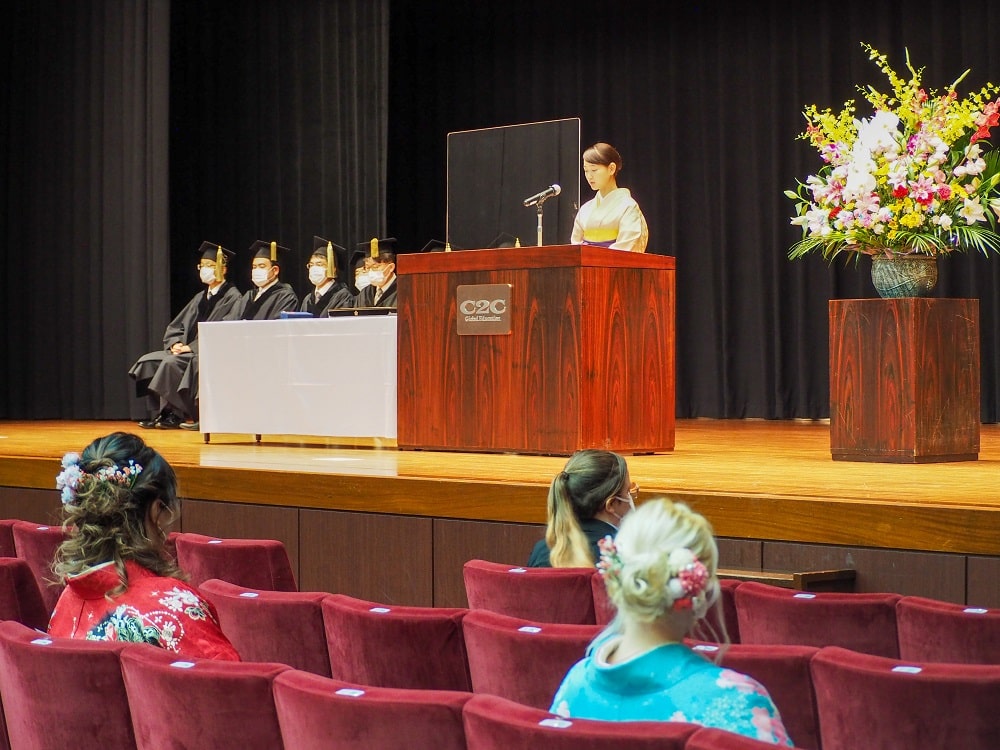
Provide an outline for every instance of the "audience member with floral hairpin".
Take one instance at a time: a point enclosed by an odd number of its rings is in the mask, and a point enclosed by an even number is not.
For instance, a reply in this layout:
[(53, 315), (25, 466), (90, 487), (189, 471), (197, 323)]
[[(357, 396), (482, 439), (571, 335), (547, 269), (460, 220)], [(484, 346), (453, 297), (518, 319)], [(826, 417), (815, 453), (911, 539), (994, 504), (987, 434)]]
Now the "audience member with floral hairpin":
[(575, 452), (553, 480), (548, 493), (546, 535), (533, 548), (528, 563), (528, 567), (593, 567), (599, 558), (598, 541), (606, 536), (615, 534), (622, 519), (635, 508), (638, 486), (632, 483), (625, 459), (618, 454), (604, 450), (588, 449)]
[[(602, 539), (600, 568), (610, 599), (618, 609), (616, 619), (592, 643), (585, 658), (571, 668), (553, 699), (551, 710), (565, 717), (620, 721), (655, 720), (690, 722), (723, 729), (777, 745), (792, 746), (779, 714), (766, 689), (751, 677), (717, 666), (686, 645), (683, 640), (719, 597), (716, 544), (708, 521), (684, 505), (660, 498), (648, 501), (626, 517), (615, 539)], [(721, 641), (729, 640), (723, 631)]]
[(52, 570), (66, 585), (53, 612), (48, 628), (50, 635), (91, 640), (139, 642), (159, 646), (178, 655), (238, 661), (240, 657), (220, 627), (215, 609), (189, 583), (165, 549), (167, 530), (179, 517), (180, 506), (174, 471), (161, 455), (133, 434), (117, 432), (94, 440), (81, 454), (67, 453), (56, 486), (62, 491), (63, 523), (69, 538), (58, 547)]

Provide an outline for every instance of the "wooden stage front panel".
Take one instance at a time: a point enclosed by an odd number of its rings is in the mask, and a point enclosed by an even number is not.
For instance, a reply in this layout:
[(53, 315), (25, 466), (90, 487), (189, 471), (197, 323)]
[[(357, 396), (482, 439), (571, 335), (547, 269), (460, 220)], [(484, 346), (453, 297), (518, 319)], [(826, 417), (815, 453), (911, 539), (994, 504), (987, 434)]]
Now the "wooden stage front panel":
[[(185, 503), (182, 530), (225, 536), (280, 538), (290, 549), (301, 589), (334, 590), (383, 602), (462, 606), (461, 563), (473, 557), (523, 564), (534, 541), (542, 536), (548, 483), (566, 462), (561, 457), (398, 450), (385, 442), (279, 437), (257, 444), (251, 435), (214, 434), (209, 445), (196, 432), (140, 430), (129, 422), (0, 422), (0, 513), (52, 523), (59, 506), (54, 480), (63, 452), (82, 449), (92, 438), (116, 430), (137, 431), (175, 466)], [(632, 477), (641, 487), (640, 499), (662, 495), (685, 501), (708, 517), (718, 535), (723, 566), (780, 569), (857, 568), (857, 590), (886, 590), (1000, 607), (1000, 425), (982, 425), (980, 460), (941, 464), (878, 464), (832, 461), (829, 425), (819, 422), (679, 420), (675, 450), (668, 453), (627, 457)]]

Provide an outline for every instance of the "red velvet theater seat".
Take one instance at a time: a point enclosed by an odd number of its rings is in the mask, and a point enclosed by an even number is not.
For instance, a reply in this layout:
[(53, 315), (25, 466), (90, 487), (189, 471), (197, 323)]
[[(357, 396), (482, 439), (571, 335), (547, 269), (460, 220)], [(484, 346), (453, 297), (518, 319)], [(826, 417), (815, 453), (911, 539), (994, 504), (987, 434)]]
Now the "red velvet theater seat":
[(127, 696), (118, 656), (126, 646), (119, 643), (53, 638), (14, 621), (0, 622), (0, 688), (7, 728), (4, 738), (10, 738), (10, 747), (55, 750), (78, 748), (85, 750), (127, 749), (136, 747)]
[(740, 639), (742, 643), (794, 644), (821, 647), (831, 645), (891, 658), (899, 656), (896, 619), (896, 603), (901, 598), (898, 594), (880, 593), (865, 593), (805, 592), (749, 581), (736, 588), (734, 595), (739, 622)]
[(471, 691), (471, 687), (462, 624), (468, 609), (431, 607), (384, 605), (339, 594), (329, 594), (322, 602), (332, 678), (366, 686), (402, 688)]
[(137, 745), (140, 750), (163, 750), (167, 748), (211, 748), (215, 750), (274, 750), (283, 747), (272, 693), (273, 678), (290, 667), (276, 663), (238, 662), (204, 659), (179, 659), (177, 655), (152, 646), (131, 644), (120, 653), (121, 667), (130, 706)]
[(19, 520), (12, 525), (12, 532), (17, 556), (28, 563), (34, 574), (47, 611), (51, 613), (64, 587), (61, 582), (56, 581), (51, 566), (56, 550), (67, 537), (61, 526), (52, 526)]
[(826, 647), (812, 658), (811, 668), (818, 709), (823, 750), (856, 750), (860, 748), (959, 748), (963, 750), (996, 750), (1000, 744), (1000, 666), (903, 661), (865, 654), (838, 647)]
[(904, 596), (896, 605), (900, 659), (938, 662), (1000, 664), (1000, 609), (990, 609), (913, 596)]
[(0, 620), (14, 620), (26, 626), (44, 631), (47, 627), (50, 614), (43, 599), (34, 574), (26, 561), (19, 558), (0, 558)]
[(385, 688), (355, 685), (296, 670), (290, 670), (276, 676), (273, 686), (274, 699), (285, 748), (336, 748), (340, 750), (409, 750), (413, 748), (432, 748), (436, 750), (466, 750), (461, 708), (472, 696), (468, 692)]
[(758, 740), (717, 728), (702, 727), (695, 732), (687, 741), (684, 750), (767, 750), (776, 748), (773, 743)]
[(463, 567), (463, 578), (470, 609), (486, 609), (510, 616), (538, 622), (550, 622), (568, 624), (596, 624), (592, 586), (593, 568), (529, 568), (475, 559), (466, 562)]
[(557, 689), (571, 666), (584, 657), (588, 645), (601, 630), (600, 626), (533, 622), (511, 617), (487, 610), (471, 610), (463, 620), (463, 624), (473, 692), (497, 695), (536, 708), (547, 710)]
[(200, 586), (200, 591), (214, 605), (219, 616), (220, 626), (244, 661), (262, 661), (286, 664), (294, 668), (330, 677), (330, 664), (321, 602), (329, 594), (322, 592), (275, 591), (251, 589), (217, 579), (209, 579)]
[(189, 575), (191, 584), (197, 586), (207, 580), (215, 578), (249, 588), (265, 590), (292, 591), (297, 590), (294, 574), (284, 545), (279, 540), (220, 538), (185, 532), (174, 535), (178, 566)]
[(524, 750), (539, 748), (548, 750), (683, 750), (686, 741), (699, 727), (694, 724), (675, 722), (610, 722), (579, 719), (566, 720), (545, 711), (492, 695), (476, 694), (465, 706), (463, 713), (468, 750)]
[[(766, 688), (779, 711), (785, 728), (796, 747), (811, 750), (819, 750), (820, 742), (819, 721), (810, 668), (812, 658), (820, 649), (810, 646), (767, 644), (744, 644), (731, 644), (725, 648), (718, 663), (722, 666), (753, 677)], [(693, 648), (714, 662), (720, 650), (719, 644), (690, 642)]]

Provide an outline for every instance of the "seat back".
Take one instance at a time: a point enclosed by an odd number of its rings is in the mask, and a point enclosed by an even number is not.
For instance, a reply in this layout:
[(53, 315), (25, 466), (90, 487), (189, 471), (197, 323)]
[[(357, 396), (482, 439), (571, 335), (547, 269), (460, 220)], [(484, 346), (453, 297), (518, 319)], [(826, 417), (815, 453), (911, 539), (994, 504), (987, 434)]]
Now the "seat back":
[(189, 575), (192, 585), (200, 586), (204, 581), (215, 578), (252, 589), (286, 591), (296, 591), (297, 587), (289, 558), (283, 543), (277, 540), (228, 538), (224, 539), (189, 532), (177, 533), (174, 539), (179, 567)]
[(0, 689), (11, 747), (59, 750), (70, 747), (97, 750), (136, 747), (127, 697), (118, 658), (126, 644), (53, 638), (12, 620), (0, 622)]
[(217, 579), (208, 579), (198, 589), (215, 607), (222, 629), (244, 661), (282, 663), (294, 668), (330, 677), (330, 665), (321, 602), (329, 594), (322, 592), (275, 591), (251, 589)]
[(631, 750), (683, 750), (686, 740), (698, 729), (697, 725), (680, 722), (619, 722), (561, 718), (546, 711), (520, 704), (498, 696), (475, 694), (465, 705), (463, 716), (468, 750), (505, 750), (535, 748), (550, 750), (614, 750), (620, 748)]
[(277, 675), (273, 685), (274, 700), (285, 748), (336, 748), (340, 750), (409, 750), (413, 748), (433, 748), (437, 750), (466, 750), (462, 712), (464, 705), (472, 696), (469, 692), (384, 688), (356, 685), (297, 670), (290, 670)]
[(13, 620), (29, 627), (44, 631), (48, 624), (50, 613), (44, 601), (36, 579), (27, 561), (19, 558), (10, 558), (0, 557), (0, 620)]
[(812, 646), (761, 644), (733, 644), (721, 649), (722, 655), (718, 657), (720, 647), (717, 643), (689, 642), (693, 649), (722, 666), (752, 677), (766, 688), (779, 712), (785, 729), (797, 748), (819, 750), (820, 744), (818, 715), (810, 668), (811, 659), (820, 649)]
[(272, 693), (272, 682), (277, 675), (289, 669), (286, 665), (260, 662), (238, 662), (194, 658), (179, 660), (175, 654), (145, 644), (130, 644), (120, 653), (121, 668), (132, 714), (137, 745), (140, 749), (185, 748), (212, 748), (216, 750), (272, 750), (283, 747)]
[(0, 557), (16, 557), (17, 555), (13, 534), (13, 526), (19, 519), (7, 518), (9, 519), (0, 519)]
[(331, 673), (334, 679), (367, 686), (380, 687), (472, 691), (461, 621), (469, 610), (462, 608), (453, 608), (383, 605), (340, 594), (329, 594), (322, 602)]
[(900, 659), (934, 662), (1000, 664), (1000, 610), (969, 606), (914, 596), (904, 596), (896, 604)]
[(742, 643), (796, 644), (820, 647), (834, 645), (862, 652), (893, 658), (898, 657), (898, 643), (896, 621), (896, 603), (900, 598), (898, 594), (867, 593), (803, 592), (750, 581), (737, 586), (734, 594)]
[(772, 743), (754, 739), (718, 728), (710, 727), (703, 727), (690, 736), (685, 746), (685, 750), (765, 750), (776, 746)]
[(12, 525), (11, 529), (17, 556), (27, 562), (34, 575), (47, 611), (51, 613), (64, 587), (63, 583), (56, 580), (51, 568), (55, 553), (58, 548), (67, 537), (61, 526), (51, 526), (17, 519)]
[(463, 578), (470, 609), (486, 609), (531, 621), (570, 624), (596, 624), (592, 586), (593, 568), (528, 568), (474, 559), (466, 562), (463, 567)]
[(919, 663), (870, 655), (838, 647), (825, 647), (812, 658), (811, 671), (816, 694), (823, 750), (854, 750), (860, 746), (871, 748), (961, 748), (965, 750), (994, 750), (1000, 746), (1000, 720), (997, 709), (1000, 704), (1000, 666), (938, 663)]
[(601, 629), (598, 625), (572, 625), (532, 622), (486, 610), (470, 610), (463, 621), (463, 626), (473, 691), (501, 696), (522, 704), (545, 710), (551, 706), (552, 698), (569, 669), (584, 656), (588, 646)]

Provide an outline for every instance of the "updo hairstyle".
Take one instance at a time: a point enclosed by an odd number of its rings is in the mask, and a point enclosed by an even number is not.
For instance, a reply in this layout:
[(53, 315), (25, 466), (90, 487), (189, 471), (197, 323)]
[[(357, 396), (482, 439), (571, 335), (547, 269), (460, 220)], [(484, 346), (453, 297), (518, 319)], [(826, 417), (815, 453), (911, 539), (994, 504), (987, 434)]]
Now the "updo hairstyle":
[[(717, 575), (718, 551), (711, 527), (707, 520), (683, 503), (657, 498), (644, 503), (634, 512), (626, 516), (614, 541), (616, 556), (605, 576), (605, 583), (608, 595), (621, 616), (648, 623), (669, 615), (689, 617), (692, 624), (704, 616), (720, 596)], [(695, 594), (687, 596), (681, 582), (690, 574), (686, 568), (694, 568), (705, 578), (695, 586)], [(690, 563), (695, 558), (704, 566), (704, 570)]]
[[(160, 502), (169, 514), (171, 524), (179, 517), (180, 509), (175, 472), (162, 456), (133, 433), (116, 432), (92, 441), (79, 457), (77, 464), (81, 473), (74, 492), (63, 504), (63, 527), (69, 538), (56, 551), (52, 569), (58, 579), (80, 574), (97, 565), (113, 561), (122, 584), (110, 594), (116, 595), (128, 588), (125, 560), (132, 560), (160, 575), (184, 578), (174, 561), (166, 555), (163, 548), (166, 532), (159, 528), (159, 538), (151, 539), (147, 536), (146, 519), (152, 504)], [(129, 471), (129, 481), (112, 481), (102, 477), (120, 476)]]

